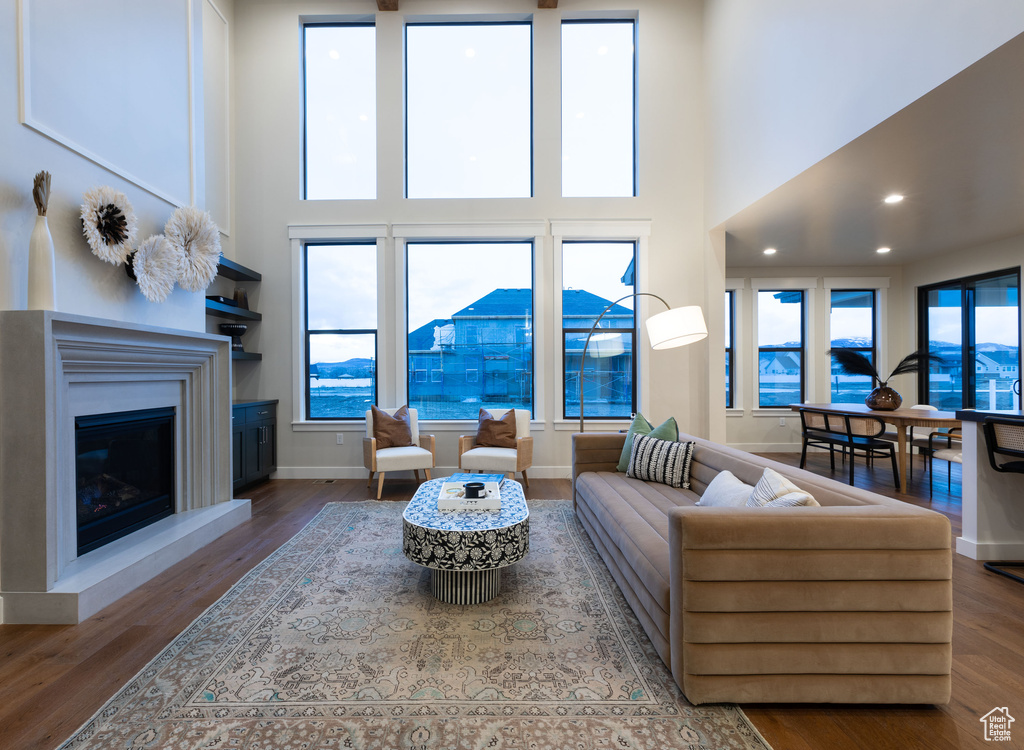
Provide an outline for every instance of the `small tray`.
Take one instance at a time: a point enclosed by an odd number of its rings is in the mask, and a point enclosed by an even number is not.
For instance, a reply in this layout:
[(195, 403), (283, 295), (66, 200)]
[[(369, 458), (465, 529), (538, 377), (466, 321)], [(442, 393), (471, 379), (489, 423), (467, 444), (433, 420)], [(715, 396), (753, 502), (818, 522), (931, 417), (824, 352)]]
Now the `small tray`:
[(222, 296), (216, 295), (208, 295), (206, 299), (219, 303), (226, 305), (233, 306), (237, 306), (237, 303), (234, 299)]

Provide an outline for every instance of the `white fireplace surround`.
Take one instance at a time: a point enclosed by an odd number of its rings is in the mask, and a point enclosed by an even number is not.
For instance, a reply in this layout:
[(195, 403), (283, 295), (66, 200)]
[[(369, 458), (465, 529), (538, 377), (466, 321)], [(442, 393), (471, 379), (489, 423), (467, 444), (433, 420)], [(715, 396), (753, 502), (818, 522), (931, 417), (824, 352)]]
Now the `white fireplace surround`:
[[(250, 517), (249, 500), (232, 500), (231, 456), (230, 341), (225, 337), (138, 325), (46, 311), (0, 311), (0, 612), (4, 623), (78, 623)], [(75, 498), (76, 476), (74, 422), (78, 416), (173, 406), (175, 413), (175, 514), (78, 558)]]

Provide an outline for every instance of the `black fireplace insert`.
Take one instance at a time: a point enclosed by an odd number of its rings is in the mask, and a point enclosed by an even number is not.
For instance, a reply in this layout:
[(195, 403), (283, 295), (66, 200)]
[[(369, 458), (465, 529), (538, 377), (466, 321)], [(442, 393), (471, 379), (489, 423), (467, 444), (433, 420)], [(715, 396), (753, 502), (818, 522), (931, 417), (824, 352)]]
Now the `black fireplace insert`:
[(175, 437), (173, 407), (77, 417), (75, 421), (76, 451), (76, 503), (78, 538), (77, 551), (80, 556), (174, 513)]

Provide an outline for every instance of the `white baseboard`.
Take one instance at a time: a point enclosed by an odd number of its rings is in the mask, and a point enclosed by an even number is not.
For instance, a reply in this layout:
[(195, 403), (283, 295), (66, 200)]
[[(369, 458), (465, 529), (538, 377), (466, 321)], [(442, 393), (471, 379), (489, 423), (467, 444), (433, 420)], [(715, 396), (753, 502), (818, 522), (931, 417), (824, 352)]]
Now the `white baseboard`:
[(956, 552), (971, 559), (983, 561), (1012, 560), (1024, 560), (1024, 543), (1018, 542), (980, 542), (962, 537), (956, 537)]
[[(369, 475), (367, 470), (363, 467), (318, 467), (296, 466), (279, 466), (272, 479), (367, 479)], [(529, 478), (566, 479), (571, 478), (571, 469), (567, 466), (535, 466), (529, 467), (527, 471)], [(455, 466), (436, 466), (432, 471), (432, 477), (448, 476), (461, 470)], [(389, 476), (393, 474), (412, 477), (412, 471), (403, 472), (388, 472)]]

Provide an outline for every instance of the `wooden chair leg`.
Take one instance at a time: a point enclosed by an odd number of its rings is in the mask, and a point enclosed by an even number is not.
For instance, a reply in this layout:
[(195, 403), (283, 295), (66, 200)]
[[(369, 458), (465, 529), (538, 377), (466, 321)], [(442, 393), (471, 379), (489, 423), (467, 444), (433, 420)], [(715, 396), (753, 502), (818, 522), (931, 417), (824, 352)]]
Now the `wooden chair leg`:
[(524, 469), (523, 468), (522, 473), (525, 487), (529, 489), (529, 482), (526, 470)]
[(426, 469), (424, 470), (426, 478), (428, 481), (432, 479), (431, 473), (431, 469)]
[(419, 478), (419, 471), (415, 469), (414, 470), (414, 477), (417, 483), (420, 481)]
[(367, 489), (371, 489), (373, 479), (375, 472), (371, 471), (369, 473), (369, 477), (367, 483)]
[(386, 474), (382, 471), (379, 475), (377, 493), (377, 500), (380, 500), (382, 495), (382, 490), (383, 482)]

